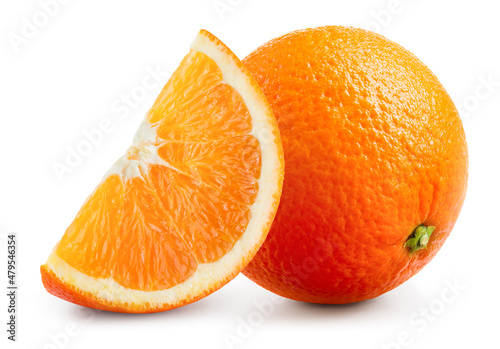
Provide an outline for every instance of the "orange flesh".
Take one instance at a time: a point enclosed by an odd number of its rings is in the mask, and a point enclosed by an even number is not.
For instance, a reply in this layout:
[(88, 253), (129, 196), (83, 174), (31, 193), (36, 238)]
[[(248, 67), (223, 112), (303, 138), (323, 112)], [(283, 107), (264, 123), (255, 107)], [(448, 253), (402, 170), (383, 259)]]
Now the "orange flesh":
[[(259, 142), (250, 134), (252, 127), (250, 115), (241, 97), (233, 88), (222, 81), (222, 73), (212, 59), (202, 53), (190, 51), (164, 88), (147, 116), (147, 120), (157, 128), (157, 139), (150, 140), (146, 145), (158, 145), (158, 155), (169, 165), (151, 164), (141, 168), (141, 176), (125, 179), (115, 174), (106, 178), (91, 195), (56, 247), (57, 255), (78, 271), (95, 278), (111, 278), (126, 288), (148, 291), (167, 289), (185, 281), (194, 273), (199, 263), (209, 263), (217, 261), (231, 249), (244, 232), (251, 217), (250, 207), (256, 199), (261, 165)], [(137, 160), (141, 145), (129, 148), (128, 157), (131, 161)]]

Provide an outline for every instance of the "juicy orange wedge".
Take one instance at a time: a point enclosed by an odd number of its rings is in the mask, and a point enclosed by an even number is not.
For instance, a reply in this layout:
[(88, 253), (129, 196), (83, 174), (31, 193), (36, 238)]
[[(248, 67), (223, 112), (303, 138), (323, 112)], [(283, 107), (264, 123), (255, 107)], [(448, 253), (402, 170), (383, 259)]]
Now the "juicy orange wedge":
[(132, 145), (105, 175), (102, 181), (86, 201), (41, 270), (43, 283), (49, 292), (65, 300), (88, 307), (121, 312), (153, 312), (166, 310), (196, 301), (226, 284), (246, 266), (265, 239), (278, 206), (282, 187), (284, 164), (278, 127), (269, 105), (258, 85), (233, 53), (213, 35), (202, 30), (195, 39), (188, 54), (165, 86), (137, 132)]

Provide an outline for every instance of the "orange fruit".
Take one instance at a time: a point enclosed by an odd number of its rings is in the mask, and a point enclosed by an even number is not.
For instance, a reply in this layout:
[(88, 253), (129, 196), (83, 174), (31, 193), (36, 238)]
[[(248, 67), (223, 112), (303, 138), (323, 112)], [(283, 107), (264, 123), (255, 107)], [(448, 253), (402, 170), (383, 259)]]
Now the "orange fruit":
[(113, 311), (138, 313), (163, 311), (196, 301), (221, 287), (238, 274), (251, 259), (266, 237), (278, 206), (282, 184), (284, 163), (278, 127), (272, 111), (259, 86), (234, 54), (218, 39), (206, 31), (200, 31), (189, 52), (161, 92), (139, 129), (130, 148), (111, 168), (85, 203), (41, 269), (43, 283), (50, 293), (68, 301), (88, 307)]
[(459, 214), (466, 192), (468, 165), (467, 147), (462, 124), (454, 104), (439, 81), (427, 67), (407, 50), (379, 35), (359, 29), (332, 26), (296, 31), (268, 42), (246, 57), (243, 62), (261, 85), (277, 117), (284, 149), (286, 168), (282, 197), (276, 217), (265, 243), (243, 272), (249, 278), (270, 291), (291, 299), (317, 303), (348, 303), (374, 298), (400, 285), (424, 267), (436, 254), (450, 233)]

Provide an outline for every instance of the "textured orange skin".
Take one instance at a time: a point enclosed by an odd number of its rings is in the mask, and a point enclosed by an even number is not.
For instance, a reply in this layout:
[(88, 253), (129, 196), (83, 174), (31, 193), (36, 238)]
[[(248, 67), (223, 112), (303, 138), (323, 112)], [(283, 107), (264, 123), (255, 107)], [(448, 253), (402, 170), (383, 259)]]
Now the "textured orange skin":
[[(464, 131), (455, 106), (443, 87), (429, 69), (413, 55), (400, 46), (376, 34), (362, 30), (342, 27), (324, 27), (294, 32), (268, 42), (249, 55), (243, 62), (260, 83), (278, 119), (284, 150), (286, 167), (283, 191), (277, 215), (265, 243), (243, 273), (262, 287), (282, 296), (307, 302), (335, 304), (349, 303), (374, 298), (400, 285), (422, 269), (436, 254), (452, 230), (465, 198), (468, 172), (468, 157)], [(410, 255), (404, 243), (419, 224), (436, 227), (426, 249)]]

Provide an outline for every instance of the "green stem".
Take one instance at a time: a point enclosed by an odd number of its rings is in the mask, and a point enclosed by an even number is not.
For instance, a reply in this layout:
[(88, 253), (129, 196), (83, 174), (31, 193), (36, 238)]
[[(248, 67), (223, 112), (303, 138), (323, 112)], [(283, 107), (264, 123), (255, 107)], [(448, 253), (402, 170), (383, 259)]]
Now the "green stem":
[(432, 226), (427, 227), (424, 225), (419, 225), (413, 232), (405, 243), (405, 247), (410, 248), (410, 254), (422, 249), (426, 248), (432, 233), (436, 227)]

